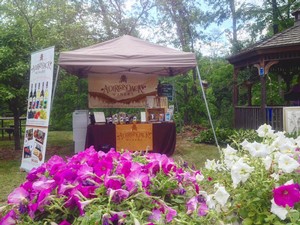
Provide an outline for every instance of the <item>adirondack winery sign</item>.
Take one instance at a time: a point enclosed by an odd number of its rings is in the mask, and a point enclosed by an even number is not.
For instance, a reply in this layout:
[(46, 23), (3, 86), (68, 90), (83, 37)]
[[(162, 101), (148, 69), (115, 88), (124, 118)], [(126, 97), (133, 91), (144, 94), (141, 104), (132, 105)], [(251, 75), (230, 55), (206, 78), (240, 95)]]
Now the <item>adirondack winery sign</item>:
[(144, 108), (146, 104), (146, 96), (156, 95), (157, 91), (156, 90), (158, 82), (157, 76), (150, 75), (148, 76), (142, 75), (144, 76), (129, 74), (131, 75), (103, 75), (95, 77), (91, 76), (88, 77), (89, 104), (89, 108)]

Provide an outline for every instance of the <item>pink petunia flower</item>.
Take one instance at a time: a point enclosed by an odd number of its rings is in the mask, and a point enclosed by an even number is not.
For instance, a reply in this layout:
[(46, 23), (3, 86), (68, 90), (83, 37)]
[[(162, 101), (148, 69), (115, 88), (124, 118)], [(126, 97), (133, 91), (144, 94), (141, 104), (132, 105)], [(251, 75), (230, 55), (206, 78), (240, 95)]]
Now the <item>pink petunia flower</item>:
[(34, 168), (27, 174), (26, 179), (29, 181), (34, 181), (38, 179), (45, 174), (46, 170), (47, 169), (43, 166), (41, 166), (37, 168)]
[(198, 200), (197, 201), (197, 196), (192, 197), (186, 204), (187, 212), (188, 215), (193, 213), (197, 208)]
[(208, 212), (208, 207), (206, 203), (199, 203), (200, 205), (198, 208), (198, 215), (201, 216), (205, 216)]
[(32, 189), (37, 191), (41, 191), (46, 189), (50, 189), (56, 187), (56, 183), (55, 180), (49, 179), (51, 180), (47, 180), (46, 178), (44, 179), (42, 179), (37, 181), (32, 184)]
[(111, 198), (113, 202), (118, 203), (122, 202), (123, 200), (128, 198), (129, 196), (129, 192), (127, 190), (121, 189), (114, 190), (109, 188), (107, 192), (107, 193)]
[(166, 220), (168, 223), (172, 221), (173, 220), (173, 216), (174, 218), (177, 214), (177, 211), (174, 209), (170, 207), (167, 207), (166, 209), (167, 213), (166, 216)]
[(59, 222), (59, 225), (70, 225), (72, 224), (67, 221), (68, 220), (63, 220), (60, 224)]
[(68, 167), (64, 169), (57, 172), (53, 177), (53, 178), (56, 182), (59, 185), (67, 181), (72, 182), (76, 179), (77, 179), (77, 173), (76, 175), (77, 169), (76, 167), (76, 169), (71, 167)]
[(150, 184), (149, 177), (146, 173), (135, 170), (136, 171), (131, 172), (126, 179), (125, 184), (129, 192), (136, 190), (136, 189), (140, 183), (143, 188), (147, 188)]
[(82, 181), (83, 180), (87, 178), (88, 177), (92, 177), (94, 175), (93, 172), (93, 167), (90, 166), (86, 164), (84, 164), (78, 169), (77, 173), (77, 177), (78, 175)]
[(54, 175), (57, 171), (62, 169), (62, 167), (64, 167), (66, 163), (65, 162), (60, 156), (55, 155), (53, 156), (49, 159), (45, 165), (48, 172), (49, 170), (50, 174), (50, 175)]
[(162, 213), (161, 211), (157, 209), (153, 209), (151, 214), (148, 219), (148, 220), (153, 222), (157, 222), (161, 220)]
[(29, 196), (29, 192), (22, 187), (17, 187), (19, 188), (14, 189), (14, 191), (9, 194), (8, 199), (8, 203), (13, 204), (19, 204), (26, 200)]
[(123, 183), (120, 179), (115, 177), (116, 176), (106, 176), (104, 180), (104, 184), (106, 188), (110, 188), (116, 190), (116, 189), (120, 189), (122, 187)]
[(11, 210), (0, 220), (0, 224), (3, 225), (13, 225), (17, 224), (17, 216), (14, 210)]
[(299, 202), (300, 202), (300, 186), (298, 183), (294, 183), (296, 184), (283, 185), (279, 187), (274, 189), (273, 192), (274, 200), (277, 205), (284, 207), (287, 205), (290, 207), (294, 207), (295, 204)]
[(52, 189), (50, 188), (48, 189), (43, 190), (39, 193), (37, 201), (38, 206), (37, 206), (40, 211), (43, 211), (43, 207), (48, 204), (49, 204), (50, 201), (48, 197), (50, 196)]
[(38, 204), (36, 203), (29, 203), (28, 206), (28, 213), (31, 218), (34, 219), (35, 215), (35, 211), (36, 212), (38, 208)]
[(94, 167), (94, 173), (99, 177), (100, 177), (105, 174), (109, 174), (112, 170), (114, 166), (113, 167), (113, 163), (112, 160), (108, 158), (103, 158), (105, 159), (99, 160), (99, 161)]
[(126, 161), (124, 160), (122, 161), (117, 165), (116, 172), (118, 175), (124, 175), (125, 179), (128, 176), (131, 171), (131, 167), (132, 165), (131, 161)]

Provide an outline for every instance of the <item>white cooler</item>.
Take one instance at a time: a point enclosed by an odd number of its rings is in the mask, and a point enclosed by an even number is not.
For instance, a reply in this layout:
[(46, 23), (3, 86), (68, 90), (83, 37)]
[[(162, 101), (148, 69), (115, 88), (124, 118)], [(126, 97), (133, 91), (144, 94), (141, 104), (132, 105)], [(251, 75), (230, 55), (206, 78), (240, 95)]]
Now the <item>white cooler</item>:
[(89, 111), (87, 110), (75, 110), (73, 113), (73, 139), (75, 147), (75, 153), (85, 150), (85, 141), (86, 137), (87, 127), (89, 123)]

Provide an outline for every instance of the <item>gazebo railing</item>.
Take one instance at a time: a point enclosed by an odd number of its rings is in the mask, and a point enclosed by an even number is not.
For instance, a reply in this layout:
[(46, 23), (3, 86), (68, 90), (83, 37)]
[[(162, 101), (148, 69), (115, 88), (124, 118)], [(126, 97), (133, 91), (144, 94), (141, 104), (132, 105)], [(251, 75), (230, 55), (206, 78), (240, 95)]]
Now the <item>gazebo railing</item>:
[(236, 106), (235, 109), (235, 116), (234, 120), (235, 128), (238, 129), (256, 129), (261, 125), (265, 123), (271, 125), (274, 130), (278, 131), (282, 131), (283, 129), (283, 107), (281, 106), (268, 106), (266, 109), (266, 118), (264, 119), (261, 118), (261, 108), (257, 106)]

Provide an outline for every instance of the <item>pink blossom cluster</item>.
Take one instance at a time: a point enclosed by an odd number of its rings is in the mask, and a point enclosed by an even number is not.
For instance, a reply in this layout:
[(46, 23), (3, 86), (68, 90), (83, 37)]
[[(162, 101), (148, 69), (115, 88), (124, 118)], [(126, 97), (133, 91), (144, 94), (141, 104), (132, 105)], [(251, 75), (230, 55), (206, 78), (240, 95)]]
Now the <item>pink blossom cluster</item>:
[[(178, 214), (177, 210), (180, 206), (175, 207), (169, 202), (165, 200), (165, 196), (160, 196), (153, 188), (154, 180), (163, 174), (169, 180), (176, 184), (167, 190), (168, 195), (168, 199), (179, 197), (184, 200), (183, 204), (187, 215), (193, 214), (199, 216), (204, 216), (207, 212), (206, 199), (200, 193), (199, 179), (200, 171), (180, 167), (170, 158), (165, 155), (154, 153), (139, 154), (127, 152), (121, 153), (112, 149), (107, 153), (95, 151), (92, 146), (84, 151), (77, 154), (65, 161), (60, 156), (54, 156), (41, 166), (30, 171), (27, 176), (25, 181), (8, 196), (8, 205), (10, 208), (4, 213), (0, 211), (0, 224), (17, 224), (24, 216), (28, 216), (33, 220), (37, 219), (42, 220), (42, 216), (50, 210), (55, 199), (63, 199), (62, 207), (70, 211), (78, 217), (84, 217), (89, 207), (95, 200), (106, 198), (109, 204), (120, 204), (129, 199), (132, 200), (139, 192), (152, 200), (150, 214), (147, 218), (148, 225), (159, 223), (169, 223), (173, 221)], [(130, 216), (128, 210), (124, 209), (124, 211), (112, 211), (103, 215), (101, 219), (102, 224), (126, 224), (122, 222)], [(59, 221), (54, 221), (58, 224), (65, 225), (73, 223), (75, 219), (69, 216), (68, 218), (60, 217)], [(97, 190), (105, 188), (105, 196), (99, 195)], [(132, 224), (136, 223), (135, 219)]]

